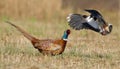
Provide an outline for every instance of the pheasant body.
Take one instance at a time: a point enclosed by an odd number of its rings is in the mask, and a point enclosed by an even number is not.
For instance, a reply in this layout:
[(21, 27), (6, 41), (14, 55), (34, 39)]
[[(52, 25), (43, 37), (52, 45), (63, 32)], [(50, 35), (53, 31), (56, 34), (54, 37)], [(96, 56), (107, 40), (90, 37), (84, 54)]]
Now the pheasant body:
[(47, 40), (39, 40), (36, 42), (32, 42), (33, 46), (37, 49), (42, 53), (45, 54), (49, 54), (53, 55), (62, 54), (63, 50), (64, 51), (66, 44), (67, 41), (61, 40), (63, 39), (57, 40), (45, 39)]
[(69, 33), (70, 35), (70, 30), (69, 29), (65, 31), (62, 38), (60, 39), (55, 40), (51, 39), (45, 39), (41, 40), (34, 37), (30, 35), (25, 31), (19, 27), (12, 23), (8, 21), (5, 23), (8, 23), (13, 26), (19, 31), (29, 40), (30, 40), (34, 48), (38, 49), (39, 51), (40, 52), (45, 55), (55, 55), (62, 54), (64, 52), (66, 45), (67, 41), (66, 41), (68, 38)]

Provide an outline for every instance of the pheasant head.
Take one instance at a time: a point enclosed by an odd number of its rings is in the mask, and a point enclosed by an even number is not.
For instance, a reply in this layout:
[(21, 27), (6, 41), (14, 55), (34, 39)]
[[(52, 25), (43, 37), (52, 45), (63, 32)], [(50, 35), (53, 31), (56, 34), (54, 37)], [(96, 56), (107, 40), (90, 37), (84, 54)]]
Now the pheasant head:
[(62, 37), (63, 40), (66, 41), (67, 41), (69, 35), (71, 31), (68, 29), (65, 31), (64, 32), (64, 33)]

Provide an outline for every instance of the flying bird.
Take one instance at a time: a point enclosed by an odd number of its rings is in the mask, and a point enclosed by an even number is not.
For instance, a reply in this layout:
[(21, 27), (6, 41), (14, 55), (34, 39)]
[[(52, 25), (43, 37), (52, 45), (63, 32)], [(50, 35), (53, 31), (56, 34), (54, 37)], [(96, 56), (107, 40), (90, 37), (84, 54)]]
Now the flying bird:
[(32, 43), (33, 47), (39, 50), (39, 52), (40, 52), (45, 55), (55, 55), (62, 54), (64, 52), (66, 45), (68, 37), (70, 33), (70, 31), (68, 28), (66, 31), (65, 30), (63, 35), (62, 38), (54, 40), (55, 39), (39, 39), (32, 36), (25, 31), (23, 29), (16, 25), (8, 21), (5, 22), (11, 25), (17, 29), (19, 31)]
[(96, 10), (88, 9), (83, 10), (87, 12), (91, 14), (90, 15), (76, 14), (69, 14), (67, 18), (67, 19), (69, 26), (76, 30), (89, 29), (99, 33), (102, 35), (106, 35), (110, 33), (111, 33), (113, 27), (112, 24), (108, 24), (104, 19), (100, 12), (99, 12)]

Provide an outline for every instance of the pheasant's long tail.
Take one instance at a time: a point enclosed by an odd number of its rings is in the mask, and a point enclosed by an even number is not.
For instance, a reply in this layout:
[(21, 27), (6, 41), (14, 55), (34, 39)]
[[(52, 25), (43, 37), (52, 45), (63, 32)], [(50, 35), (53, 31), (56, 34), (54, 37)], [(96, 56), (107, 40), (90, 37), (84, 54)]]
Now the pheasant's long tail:
[(5, 22), (13, 26), (19, 31), (28, 39), (32, 42), (38, 40), (40, 40), (32, 36), (25, 31), (23, 29), (9, 21), (7, 21)]

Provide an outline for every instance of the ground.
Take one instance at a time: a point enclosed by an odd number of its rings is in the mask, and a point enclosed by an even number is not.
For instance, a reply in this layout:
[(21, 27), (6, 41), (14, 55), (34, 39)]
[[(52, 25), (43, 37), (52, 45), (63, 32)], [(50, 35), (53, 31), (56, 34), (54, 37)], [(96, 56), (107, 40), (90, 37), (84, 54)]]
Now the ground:
[[(2, 22), (0, 26), (0, 47), (1, 45), (0, 52), (0, 68), (3, 69), (65, 69), (89, 69), (119, 69), (120, 67), (120, 44), (119, 46), (120, 40), (120, 36), (118, 30), (119, 32), (120, 28), (117, 26), (112, 25), (114, 26), (112, 33), (108, 35), (104, 36), (103, 36), (98, 33), (94, 32), (90, 30), (86, 30), (76, 31), (72, 29), (71, 28), (71, 33), (69, 37), (69, 41), (68, 42), (65, 50), (63, 54), (55, 56), (45, 56), (40, 53), (39, 52), (39, 51), (35, 49), (29, 41), (19, 32), (13, 27), (8, 24), (4, 22)], [(19, 21), (13, 21), (13, 23), (19, 26), (28, 32), (32, 35), (40, 39), (46, 39), (48, 38), (53, 39), (57, 39), (62, 37), (64, 30), (71, 27), (68, 26), (66, 21), (61, 21), (61, 23), (53, 22), (53, 24), (45, 22), (31, 22), (23, 21), (25, 22)]]

